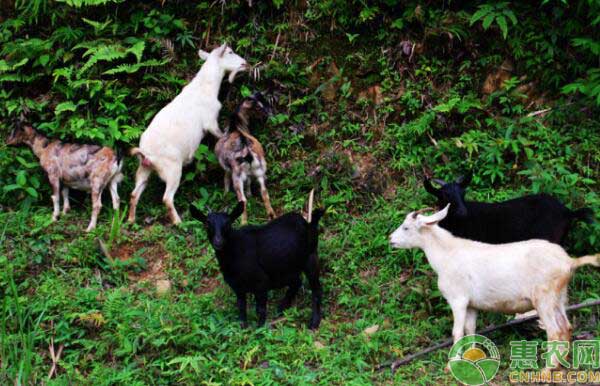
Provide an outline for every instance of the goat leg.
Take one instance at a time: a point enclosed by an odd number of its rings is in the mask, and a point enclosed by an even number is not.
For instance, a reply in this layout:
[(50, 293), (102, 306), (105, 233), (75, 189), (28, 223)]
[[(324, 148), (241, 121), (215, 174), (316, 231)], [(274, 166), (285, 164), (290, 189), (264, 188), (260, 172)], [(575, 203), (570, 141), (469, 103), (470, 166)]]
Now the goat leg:
[(311, 308), (312, 306), (312, 313), (310, 321), (308, 325), (309, 329), (318, 329), (322, 317), (321, 313), (322, 289), (319, 278), (318, 261), (317, 253), (315, 252), (309, 256), (309, 260), (305, 272), (311, 289), (312, 301)]
[(255, 293), (256, 308), (256, 312), (258, 317), (258, 326), (262, 326), (266, 323), (267, 305), (267, 293), (263, 291)]
[(476, 328), (476, 323), (478, 311), (476, 309), (472, 308), (468, 308), (467, 311), (466, 315), (465, 328), (465, 333), (466, 335), (470, 335), (475, 334)]
[(65, 185), (62, 189), (63, 203), (63, 212), (62, 210), (63, 215), (68, 213), (67, 212), (70, 210), (69, 195), (69, 188), (66, 186)]
[(239, 168), (235, 168), (233, 171), (233, 187), (236, 193), (238, 201), (239, 203), (240, 201), (244, 202), (244, 210), (242, 216), (241, 222), (243, 225), (247, 223), (247, 211), (246, 198), (244, 194), (244, 189), (243, 182)]
[(120, 198), (118, 192), (118, 184), (120, 181), (119, 176), (115, 176), (111, 181), (109, 187), (112, 201), (113, 209), (113, 210), (118, 211), (120, 204)]
[(266, 186), (264, 176), (259, 176), (261, 177), (257, 177), (257, 179), (260, 185), (261, 193), (262, 198), (267, 212), (270, 219), (274, 219), (276, 216), (274, 211), (271, 205), (270, 199)]
[(465, 299), (457, 299), (449, 303), (452, 311), (453, 317), (453, 328), (452, 332), (453, 338), (455, 343), (463, 337), (465, 332), (465, 328), (467, 316), (467, 311), (468, 301)]
[(128, 217), (128, 223), (135, 223), (136, 210), (137, 204), (141, 195), (145, 189), (152, 170), (140, 164), (137, 170), (136, 174), (136, 178), (135, 187), (131, 194), (130, 205)]
[(298, 276), (298, 278), (292, 282), (288, 288), (284, 297), (278, 307), (278, 313), (282, 315), (283, 311), (290, 307), (292, 302), (296, 296), (301, 286), (301, 280)]
[(97, 218), (102, 207), (101, 198), (102, 192), (101, 188), (97, 186), (93, 186), (91, 195), (92, 199), (92, 214), (90, 222), (85, 232), (89, 232), (95, 228), (97, 223)]
[(53, 222), (57, 221), (60, 211), (60, 181), (58, 177), (51, 177), (49, 178), (52, 189), (52, 196), (51, 196), (53, 203), (53, 209), (52, 220)]
[(181, 223), (181, 219), (174, 205), (174, 197), (177, 190), (179, 186), (182, 172), (182, 165), (173, 165), (169, 168), (165, 168), (168, 170), (168, 173), (159, 173), (160, 177), (164, 179), (166, 186), (165, 191), (163, 197), (163, 202), (167, 209), (169, 216), (171, 220), (172, 224), (176, 225)]
[(249, 176), (245, 181), (244, 183), (245, 187), (245, 193), (247, 197), (252, 197), (251, 183), (251, 179)]
[(230, 191), (231, 177), (231, 172), (227, 171), (225, 171), (224, 178), (224, 193), (226, 194)]
[(236, 293), (237, 299), (237, 304), (239, 315), (239, 319), (241, 323), (241, 327), (243, 328), (247, 328), (247, 306), (246, 293), (243, 293), (239, 292), (241, 293)]

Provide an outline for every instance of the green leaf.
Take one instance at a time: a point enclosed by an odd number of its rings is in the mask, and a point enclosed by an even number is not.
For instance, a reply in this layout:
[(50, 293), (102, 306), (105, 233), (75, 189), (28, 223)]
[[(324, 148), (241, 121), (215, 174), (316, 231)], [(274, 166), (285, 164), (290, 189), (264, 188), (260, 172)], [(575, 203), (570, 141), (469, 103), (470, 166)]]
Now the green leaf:
[(240, 89), (241, 96), (245, 98), (251, 96), (252, 94), (251, 90), (245, 85), (242, 85)]
[(11, 184), (9, 185), (5, 185), (3, 188), (4, 191), (7, 192), (22, 188), (20, 186), (16, 184)]
[(496, 15), (492, 13), (489, 13), (483, 20), (482, 25), (485, 30), (487, 30), (490, 26), (494, 19), (495, 19)]
[(68, 101), (69, 102), (63, 102), (57, 105), (55, 109), (55, 115), (58, 115), (63, 112), (68, 111), (72, 111), (72, 112), (76, 111), (77, 106), (72, 102)]
[(18, 173), (16, 177), (16, 181), (19, 186), (24, 187), (26, 184), (26, 177), (25, 172), (22, 172), (22, 171)]
[(470, 20), (470, 25), (472, 25), (480, 19), (482, 18), (489, 13), (489, 10), (485, 8), (481, 8), (473, 14)]
[(142, 55), (145, 48), (145, 42), (142, 40), (140, 40), (127, 50), (128, 53), (132, 53), (136, 58), (138, 63), (141, 61)]
[(503, 16), (499, 16), (496, 18), (496, 22), (497, 24), (500, 28), (502, 32), (503, 38), (506, 39), (507, 37), (508, 32), (508, 28), (506, 20), (507, 19)]
[(392, 22), (391, 27), (397, 29), (401, 29), (404, 27), (404, 23), (403, 19), (399, 19), (401, 18), (397, 19), (396, 19)]
[(512, 10), (506, 9), (504, 11), (503, 9), (503, 14), (508, 17), (511, 21), (513, 25), (517, 25), (518, 23), (517, 19), (515, 15)]
[(31, 196), (35, 198), (38, 198), (38, 194), (36, 190), (35, 189), (31, 187), (28, 187), (25, 189), (27, 193)]
[(43, 66), (47, 66), (45, 65), (49, 62), (50, 56), (48, 55), (43, 55), (38, 58), (39, 63)]

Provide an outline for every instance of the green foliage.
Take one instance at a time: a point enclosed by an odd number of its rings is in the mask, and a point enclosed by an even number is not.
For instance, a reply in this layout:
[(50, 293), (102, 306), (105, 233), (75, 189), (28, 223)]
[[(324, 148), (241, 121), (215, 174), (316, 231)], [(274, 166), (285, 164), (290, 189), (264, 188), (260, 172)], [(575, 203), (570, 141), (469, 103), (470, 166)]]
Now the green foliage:
[(471, 16), (470, 23), (471, 25), (481, 20), (484, 30), (489, 29), (494, 22), (500, 29), (505, 40), (507, 38), (509, 27), (508, 22), (510, 22), (512, 26), (517, 25), (517, 19), (513, 11), (509, 7), (509, 2), (494, 2), (496, 3), (491, 3), (480, 5), (478, 11)]
[[(386, 238), (408, 211), (434, 203), (420, 185), (425, 172), (448, 180), (470, 169), (475, 175), (467, 199), (497, 201), (538, 192), (552, 193), (571, 208), (592, 207), (598, 218), (600, 166), (598, 32), (600, 2), (587, 0), (496, 3), (338, 0), (311, 2), (214, 1), (145, 3), (112, 0), (18, 1), (7, 8), (0, 24), (0, 135), (7, 137), (14, 119), (22, 113), (48, 137), (133, 148), (156, 112), (176, 96), (201, 65), (196, 50), (226, 41), (252, 64), (260, 63), (260, 80), (240, 74), (234, 84), (222, 83), (221, 128), (240, 99), (260, 89), (274, 98), (276, 115), (250, 128), (266, 149), (269, 193), (278, 213), (303, 209), (309, 189), (317, 187), (317, 203), (328, 207), (320, 240), (326, 318), (318, 332), (306, 331), (310, 292), (302, 290), (294, 307), (269, 328), (241, 330), (236, 322), (235, 297), (223, 281), (202, 226), (188, 217), (188, 205), (216, 210), (233, 206), (236, 195), (223, 193), (221, 169), (212, 150), (215, 139), (207, 139), (195, 153), (196, 162), (185, 168), (175, 203), (186, 221), (179, 227), (164, 226), (163, 185), (152, 179), (140, 203), (138, 225), (124, 225), (125, 207), (115, 214), (105, 202), (96, 232), (84, 234), (91, 207), (88, 194), (73, 193), (73, 211), (51, 224), (50, 189), (31, 150), (0, 145), (0, 378), (1, 384), (314, 384), (452, 384), (455, 380), (443, 371), (447, 353), (442, 350), (395, 371), (374, 372), (377, 363), (410, 353), (449, 337), (452, 326), (451, 314), (421, 251), (391, 251)], [(574, 256), (600, 251), (600, 224), (574, 226), (567, 246)], [(579, 270), (570, 285), (570, 299), (582, 301), (600, 297), (598, 270)], [(486, 94), (481, 86), (505, 61), (514, 63), (502, 83)], [(126, 156), (121, 198), (131, 191), (138, 160)], [(573, 321), (575, 330), (600, 332), (590, 312), (582, 310)], [(46, 379), (51, 363), (47, 350), (51, 342), (65, 347), (52, 380)], [(267, 221), (259, 196), (248, 199), (250, 222)], [(510, 340), (524, 338), (517, 332), (503, 332), (492, 337), (506, 359)], [(506, 317), (482, 312), (480, 326), (504, 321)], [(274, 300), (283, 294), (276, 291), (270, 304), (270, 320), (276, 319)], [(108, 257), (98, 248), (98, 239), (107, 241)], [(169, 280), (170, 290), (157, 291), (160, 280)], [(502, 364), (498, 381), (506, 382), (507, 368)], [(377, 323), (379, 329), (370, 335), (364, 331)]]

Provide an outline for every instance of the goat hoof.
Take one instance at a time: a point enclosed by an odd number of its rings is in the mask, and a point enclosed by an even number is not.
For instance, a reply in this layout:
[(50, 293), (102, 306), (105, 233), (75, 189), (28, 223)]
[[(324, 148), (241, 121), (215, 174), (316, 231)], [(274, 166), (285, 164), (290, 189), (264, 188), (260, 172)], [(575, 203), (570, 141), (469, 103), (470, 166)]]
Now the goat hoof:
[(247, 329), (248, 327), (248, 323), (244, 321), (245, 322), (241, 322), (240, 325), (242, 329)]

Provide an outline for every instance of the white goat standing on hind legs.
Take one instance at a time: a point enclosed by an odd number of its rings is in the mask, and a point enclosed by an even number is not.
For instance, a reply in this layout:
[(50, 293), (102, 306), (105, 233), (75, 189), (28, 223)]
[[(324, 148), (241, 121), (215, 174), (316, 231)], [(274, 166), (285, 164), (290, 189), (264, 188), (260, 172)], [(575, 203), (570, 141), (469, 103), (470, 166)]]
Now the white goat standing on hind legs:
[[(535, 309), (547, 333), (548, 341), (571, 341), (571, 326), (566, 314), (567, 292), (568, 283), (576, 268), (589, 264), (600, 267), (600, 254), (572, 259), (559, 245), (538, 239), (495, 245), (459, 238), (437, 225), (448, 213), (449, 205), (442, 210), (430, 216), (421, 215), (426, 209), (409, 213), (401, 226), (392, 233), (390, 241), (392, 247), (405, 249), (418, 248), (423, 249), (429, 263), (438, 275), (438, 287), (451, 308), (454, 321), (452, 334), (455, 343), (465, 335), (475, 334), (476, 328), (476, 319), (478, 310), (508, 313), (521, 313)], [(558, 366), (558, 358), (553, 355), (551, 365)]]
[(219, 139), (223, 135), (218, 126), (218, 115), (222, 105), (217, 98), (223, 77), (229, 72), (229, 82), (233, 82), (236, 73), (248, 69), (248, 64), (243, 58), (235, 54), (231, 48), (224, 44), (208, 53), (200, 49), (199, 55), (205, 62), (195, 77), (169, 104), (159, 111), (141, 137), (139, 147), (132, 149), (131, 154), (140, 157), (140, 164), (136, 173), (136, 182), (131, 197), (128, 221), (134, 223), (137, 204), (151, 174), (154, 170), (166, 184), (163, 200), (173, 224), (179, 224), (181, 220), (174, 206), (174, 197), (179, 185), (183, 166), (194, 161), (194, 154), (207, 130)]

